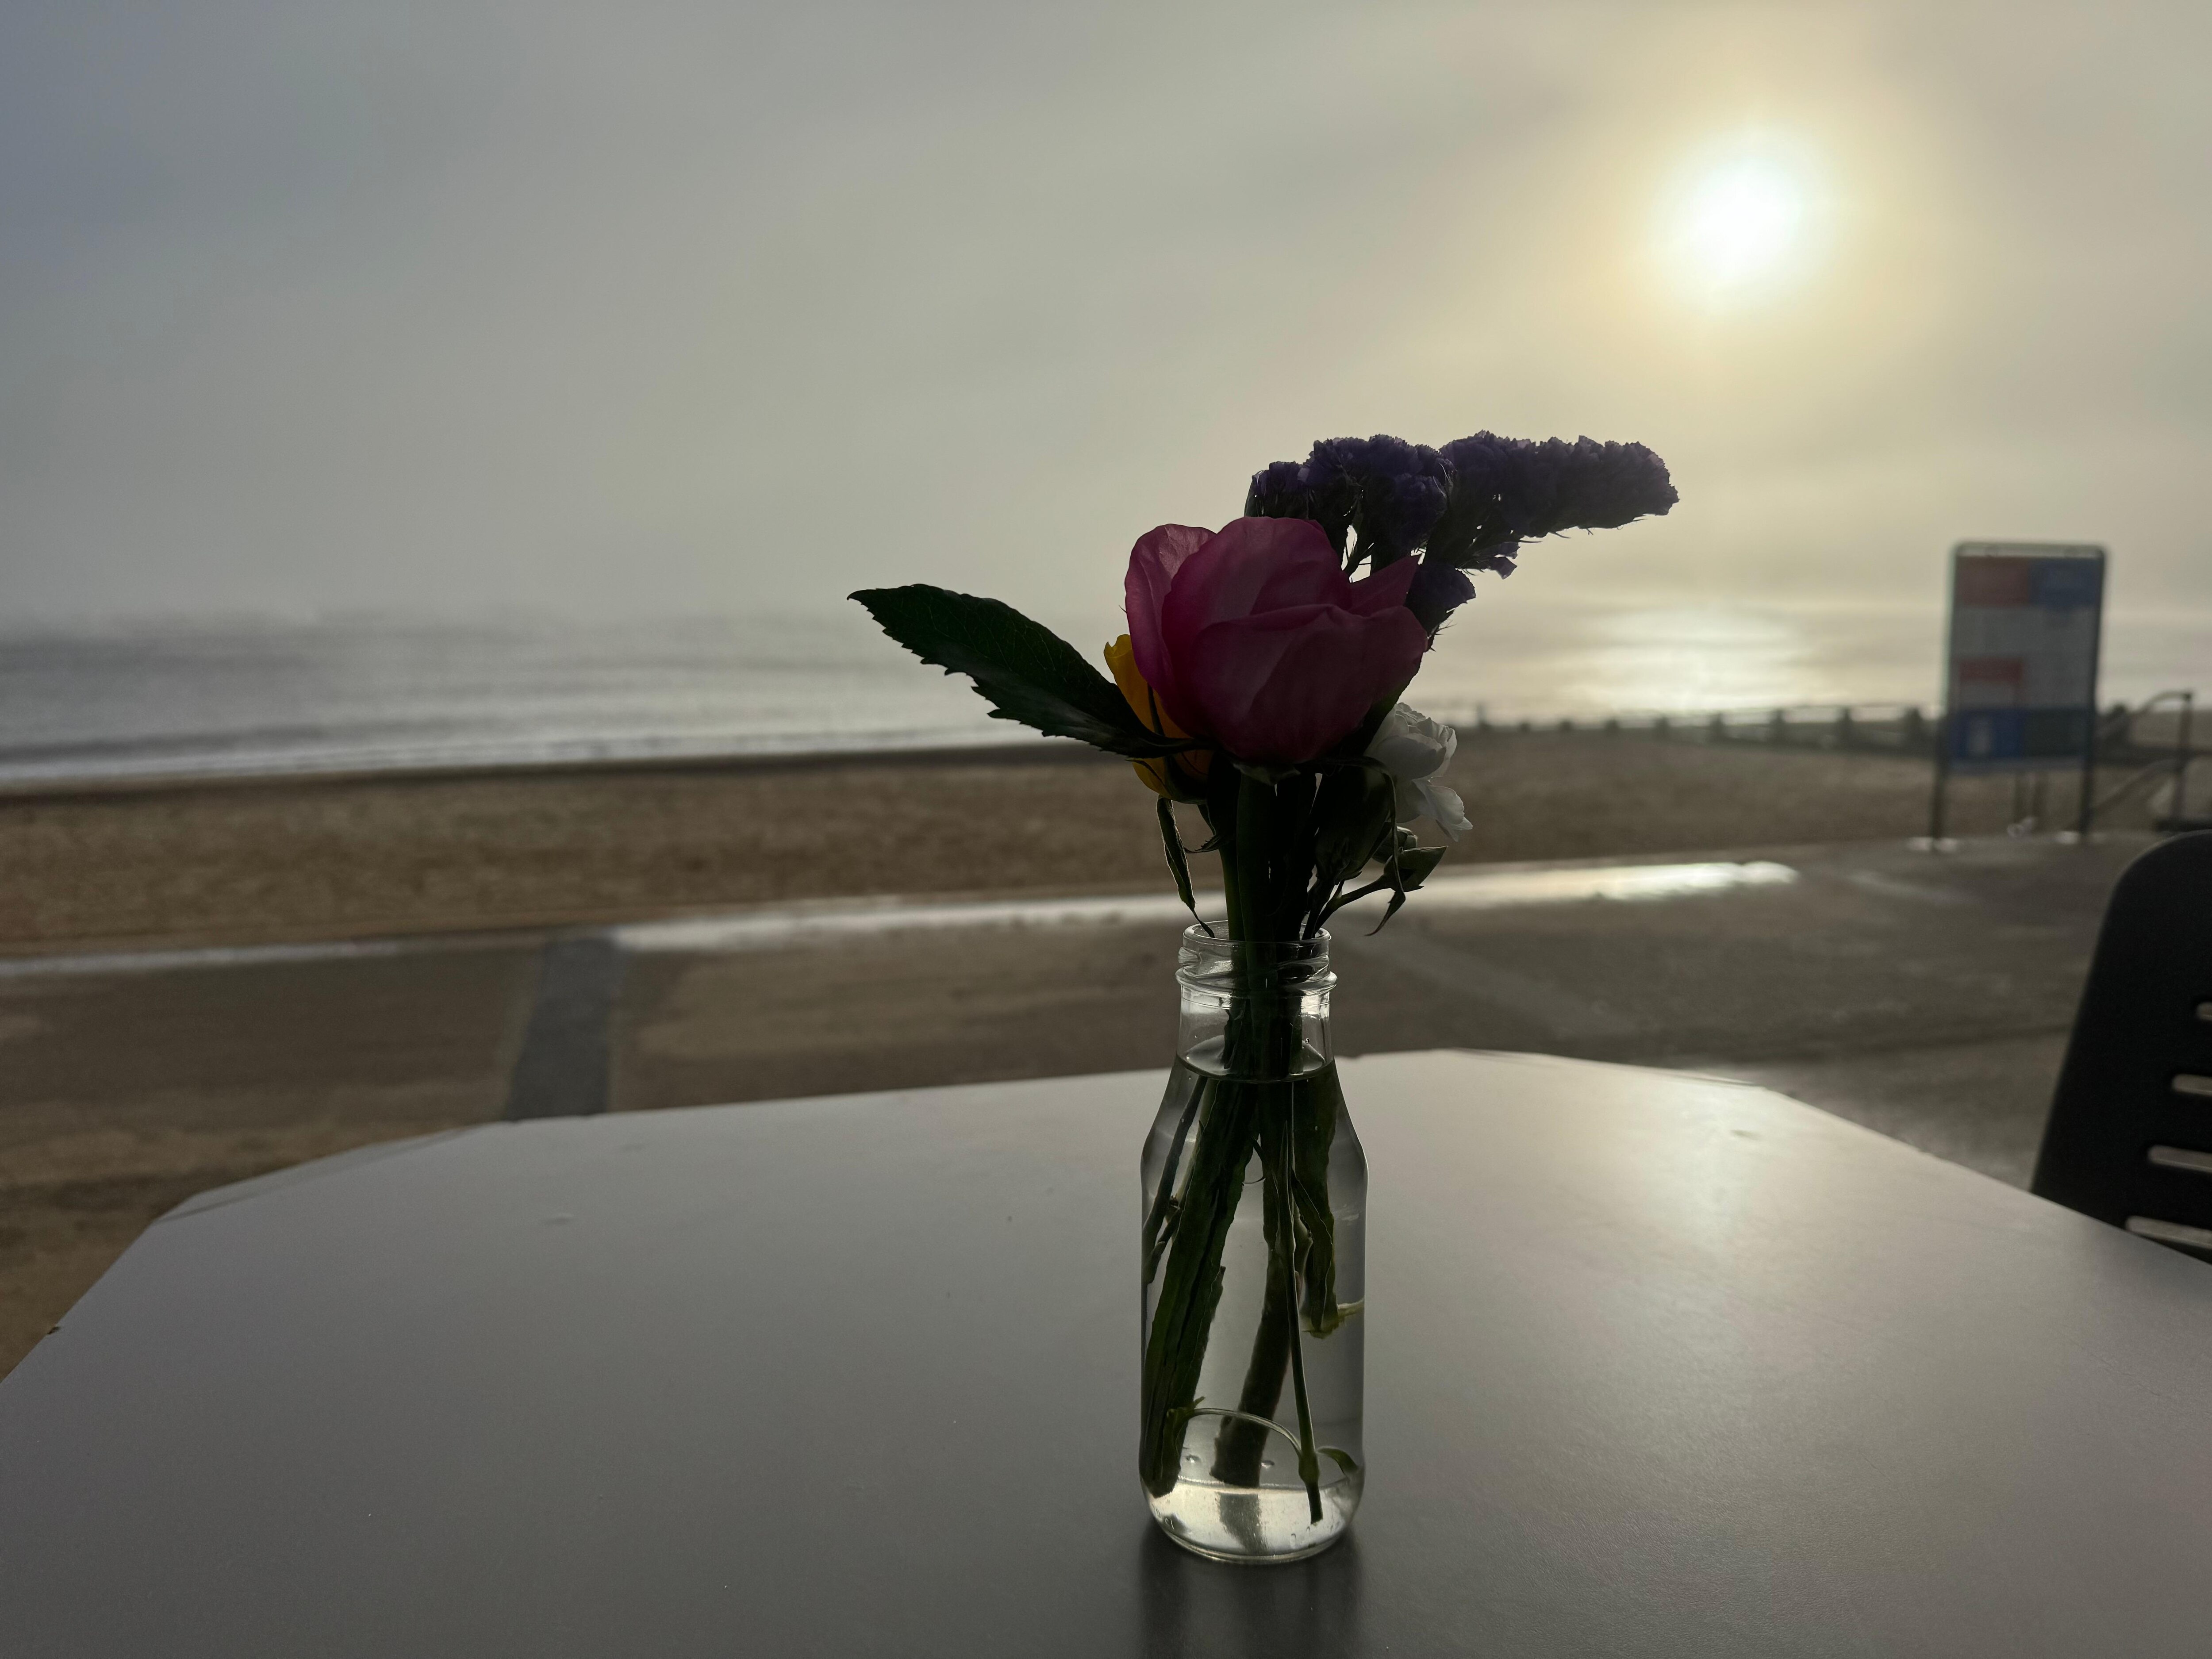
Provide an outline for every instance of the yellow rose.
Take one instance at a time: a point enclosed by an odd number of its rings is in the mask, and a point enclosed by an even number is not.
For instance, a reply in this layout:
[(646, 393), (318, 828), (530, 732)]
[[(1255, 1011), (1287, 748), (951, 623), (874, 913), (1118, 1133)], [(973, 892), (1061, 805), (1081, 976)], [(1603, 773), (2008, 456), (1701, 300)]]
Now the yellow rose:
[[(1147, 728), (1166, 738), (1182, 738), (1189, 735), (1164, 714), (1152, 690), (1136, 666), (1132, 637), (1126, 633), (1104, 647), (1104, 659), (1121, 694)], [(1132, 763), (1137, 774), (1155, 793), (1177, 799), (1194, 799), (1202, 793), (1198, 783), (1206, 776), (1212, 758), (1212, 750), (1191, 750), (1178, 756), (1133, 760)]]

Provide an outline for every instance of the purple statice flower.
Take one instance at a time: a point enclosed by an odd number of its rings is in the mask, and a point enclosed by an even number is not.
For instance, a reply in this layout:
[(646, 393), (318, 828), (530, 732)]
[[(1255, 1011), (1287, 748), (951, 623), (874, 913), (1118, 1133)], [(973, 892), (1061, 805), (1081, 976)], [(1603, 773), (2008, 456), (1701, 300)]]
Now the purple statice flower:
[(1616, 528), (1645, 514), (1666, 513), (1678, 499), (1663, 462), (1644, 444), (1600, 442), (1593, 439), (1534, 441), (1506, 439), (1485, 432), (1447, 444), (1441, 452), (1452, 477), (1449, 501), (1429, 538), (1430, 554), (1463, 568), (1493, 568), (1509, 574), (1520, 542), (1572, 528)]
[(1357, 551), (1378, 569), (1408, 556), (1423, 544), (1446, 507), (1450, 475), (1437, 450), (1379, 434), (1366, 441), (1358, 507), (1352, 521), (1359, 538)]
[(1435, 449), (1386, 435), (1321, 440), (1304, 463), (1277, 462), (1253, 476), (1244, 510), (1247, 516), (1308, 519), (1322, 527), (1348, 570), (1364, 561), (1379, 569), (1427, 548), (1407, 602), (1431, 635), (1474, 591), (1464, 572), (1480, 569), (1510, 576), (1524, 542), (1573, 528), (1609, 528), (1669, 509), (1678, 498), (1662, 460), (1641, 443), (1506, 439), (1485, 431)]
[(1365, 441), (1351, 438), (1317, 441), (1298, 473), (1304, 491), (1309, 516), (1323, 527), (1341, 556), (1346, 552), (1348, 534), (1358, 506), (1364, 472)]
[(1244, 515), (1273, 518), (1313, 518), (1309, 504), (1309, 493), (1303, 481), (1300, 463), (1284, 461), (1272, 464), (1253, 476), (1244, 509)]
[(1433, 636), (1453, 611), (1474, 596), (1474, 585), (1464, 571), (1432, 556), (1422, 559), (1405, 602), (1427, 633)]
[(1318, 523), (1342, 556), (1352, 532), (1358, 537), (1349, 562), (1366, 562), (1378, 569), (1416, 551), (1446, 507), (1450, 476), (1437, 450), (1379, 434), (1368, 439), (1342, 438), (1317, 441), (1304, 465), (1278, 461), (1254, 476), (1244, 510), (1249, 516), (1304, 517)]

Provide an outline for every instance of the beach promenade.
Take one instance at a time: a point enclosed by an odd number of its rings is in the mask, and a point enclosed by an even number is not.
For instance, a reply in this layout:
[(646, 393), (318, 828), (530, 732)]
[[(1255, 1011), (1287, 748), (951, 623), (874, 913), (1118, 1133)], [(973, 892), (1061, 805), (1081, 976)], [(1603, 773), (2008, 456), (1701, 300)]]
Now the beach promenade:
[[(223, 792), (19, 803), (0, 811), (0, 840), (43, 880), (10, 891), (0, 998), (0, 1364), (12, 1364), (150, 1218), (195, 1192), (307, 1158), (483, 1121), (1158, 1066), (1171, 1052), (1177, 910), (1164, 890), (1146, 797), (1116, 763), (793, 768), (747, 779), (700, 773)], [(1381, 934), (1339, 927), (1338, 1037), (1348, 1054), (1454, 1046), (1532, 1050), (1711, 1072), (1763, 1082), (2005, 1181), (2024, 1182), (2106, 891), (2147, 836), (2123, 830), (2086, 845), (1984, 834), (1942, 855), (1905, 845), (1923, 769), (1900, 762), (1618, 745), (1595, 735), (1479, 745), (1460, 771), (1482, 837)], [(997, 892), (955, 891), (952, 872), (995, 869)], [(1583, 855), (1530, 859), (1529, 840)]]

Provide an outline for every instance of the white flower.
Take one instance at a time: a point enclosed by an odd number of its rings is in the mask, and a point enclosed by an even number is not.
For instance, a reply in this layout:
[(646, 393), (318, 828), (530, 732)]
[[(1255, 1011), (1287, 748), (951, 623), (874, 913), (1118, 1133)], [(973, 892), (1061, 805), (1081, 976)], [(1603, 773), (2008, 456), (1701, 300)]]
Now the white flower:
[(1386, 717), (1366, 753), (1389, 773), (1394, 780), (1397, 821), (1402, 824), (1425, 814), (1455, 841), (1471, 827), (1459, 794), (1433, 779), (1455, 755), (1457, 738), (1456, 731), (1401, 702)]

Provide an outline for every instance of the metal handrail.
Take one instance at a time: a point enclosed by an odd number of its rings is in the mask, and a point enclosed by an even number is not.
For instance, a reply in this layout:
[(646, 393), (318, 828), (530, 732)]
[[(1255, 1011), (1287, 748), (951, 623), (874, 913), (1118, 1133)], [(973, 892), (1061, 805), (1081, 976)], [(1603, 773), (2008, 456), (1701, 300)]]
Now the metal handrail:
[[(1922, 753), (1935, 743), (1941, 714), (1911, 702), (1830, 703), (1826, 702), (1667, 711), (1643, 709), (1492, 721), (1480, 704), (1443, 714), (1455, 724), (1475, 728), (1634, 732), (1758, 745), (1762, 740), (1790, 746), (1829, 747), (1875, 753)], [(2131, 708), (2121, 704), (2096, 714), (2099, 753), (2121, 763), (2142, 753), (2132, 733), (2133, 722), (2168, 705), (2179, 705), (2183, 715), (2171, 750), (2144, 764), (2091, 809), (2116, 802), (2148, 777), (2166, 770), (2180, 774), (2199, 752), (2191, 739), (2194, 690), (2169, 689), (2154, 695)]]
[(2131, 728), (2134, 720), (2169, 700), (2178, 702), (2180, 713), (2173, 752), (2144, 765), (2092, 805), (2092, 813), (2099, 813), (2121, 799), (2145, 779), (2160, 772), (2170, 773), (2173, 780), (2174, 797), (2169, 818), (2174, 822), (2185, 818), (2185, 791), (2188, 769), (2196, 754), (2191, 743), (2194, 690), (2179, 690), (2158, 692), (2136, 708), (2124, 710), (2123, 731)]
[(1922, 705), (1903, 702), (1817, 703), (1681, 710), (1621, 709), (1573, 714), (1492, 719), (1482, 705), (1457, 708), (1446, 705), (1431, 711), (1456, 725), (1489, 730), (1559, 730), (1562, 728), (1692, 734), (1711, 731), (1717, 725), (1732, 732), (1764, 731), (1818, 732), (1859, 728), (1932, 728), (1934, 719)]

